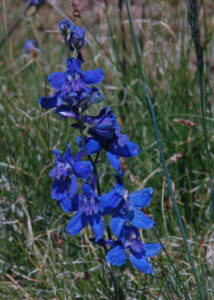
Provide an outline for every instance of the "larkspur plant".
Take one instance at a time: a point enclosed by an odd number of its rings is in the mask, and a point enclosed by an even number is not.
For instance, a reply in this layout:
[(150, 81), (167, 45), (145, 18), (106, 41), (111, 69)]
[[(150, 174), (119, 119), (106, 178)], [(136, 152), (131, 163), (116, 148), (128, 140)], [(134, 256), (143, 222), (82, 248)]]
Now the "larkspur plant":
[[(64, 212), (71, 213), (76, 212), (68, 224), (66, 230), (72, 236), (78, 234), (89, 223), (96, 237), (91, 240), (105, 248), (111, 247), (106, 256), (106, 261), (113, 265), (120, 266), (126, 263), (127, 254), (132, 265), (144, 273), (153, 273), (153, 269), (149, 262), (148, 258), (156, 255), (161, 250), (161, 244), (145, 244), (139, 240), (139, 229), (150, 229), (156, 223), (140, 210), (149, 205), (153, 192), (152, 187), (129, 193), (123, 186), (122, 180), (123, 174), (120, 164), (119, 157), (129, 158), (138, 155), (141, 151), (137, 144), (130, 141), (126, 135), (122, 134), (116, 117), (109, 107), (104, 107), (97, 116), (90, 116), (86, 114), (87, 109), (92, 105), (102, 101), (103, 96), (98, 87), (93, 86), (102, 82), (104, 75), (103, 70), (99, 68), (93, 71), (82, 71), (83, 58), (80, 51), (85, 43), (85, 33), (83, 29), (75, 25), (71, 21), (66, 19), (59, 22), (58, 27), (60, 33), (63, 37), (69, 51), (73, 52), (73, 57), (67, 57), (67, 72), (56, 72), (47, 77), (55, 92), (49, 97), (40, 97), (39, 102), (43, 109), (55, 108), (55, 111), (61, 118), (71, 118), (75, 122), (71, 127), (80, 132), (77, 142), (80, 150), (74, 157), (69, 144), (65, 153), (62, 157), (59, 150), (55, 150), (55, 166), (50, 173), (50, 177), (55, 178), (51, 195), (59, 204)], [(105, 194), (101, 193), (97, 168), (98, 156), (103, 149), (110, 163), (117, 173), (115, 187), (109, 192)], [(104, 225), (103, 218), (108, 215), (112, 216), (109, 228), (118, 240), (104, 239)], [(78, 188), (78, 181), (82, 181), (82, 188)]]

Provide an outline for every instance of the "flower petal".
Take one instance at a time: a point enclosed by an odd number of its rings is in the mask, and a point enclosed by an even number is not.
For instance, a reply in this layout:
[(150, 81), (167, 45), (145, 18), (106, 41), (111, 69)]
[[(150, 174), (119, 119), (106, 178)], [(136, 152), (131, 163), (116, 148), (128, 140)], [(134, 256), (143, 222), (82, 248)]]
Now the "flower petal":
[(128, 219), (130, 223), (134, 226), (138, 228), (147, 229), (152, 228), (154, 226), (155, 222), (142, 212), (138, 209), (137, 208), (133, 210), (134, 214), (130, 217)]
[(82, 73), (80, 68), (81, 64), (81, 61), (79, 59), (75, 60), (74, 58), (68, 58), (67, 61), (67, 68), (69, 73), (72, 74), (76, 72), (78, 73)]
[(99, 84), (103, 79), (104, 77), (104, 71), (102, 69), (98, 68), (98, 69), (92, 71), (88, 71), (82, 72), (82, 77), (85, 83), (91, 85)]
[(108, 159), (110, 163), (117, 172), (122, 175), (124, 173), (121, 170), (120, 161), (117, 155), (113, 154), (110, 152), (106, 151), (106, 154)]
[(77, 180), (76, 176), (72, 174), (70, 178), (70, 198), (71, 198), (76, 194), (77, 190)]
[(127, 220), (118, 216), (114, 215), (111, 220), (110, 227), (113, 233), (118, 237), (120, 237), (124, 224), (125, 226), (126, 221)]
[(149, 260), (145, 257), (141, 257), (143, 258), (138, 259), (133, 255), (131, 254), (129, 257), (130, 261), (134, 267), (135, 267), (139, 270), (144, 273), (149, 274), (153, 273), (153, 269), (149, 262)]
[(67, 232), (71, 235), (75, 235), (80, 231), (87, 225), (88, 221), (88, 220), (87, 216), (83, 213), (79, 211), (79, 212), (76, 213), (72, 219), (71, 219), (66, 228)]
[(53, 185), (51, 195), (52, 199), (56, 199), (58, 201), (59, 198), (61, 194), (67, 194), (68, 188), (68, 183), (70, 183), (66, 180), (55, 180)]
[(82, 187), (83, 193), (86, 197), (92, 197), (97, 198), (97, 196), (95, 192), (91, 186), (89, 184), (85, 183), (84, 184)]
[(159, 243), (154, 244), (156, 243), (153, 243), (149, 244), (144, 244), (145, 256), (150, 257), (152, 257), (158, 254), (158, 252), (162, 249), (162, 245), (160, 243), (158, 244)]
[(91, 175), (93, 168), (92, 164), (90, 163), (92, 162), (86, 161), (79, 161), (73, 164), (73, 169), (76, 176), (80, 178), (87, 178)]
[(89, 139), (88, 140), (86, 144), (86, 150), (88, 155), (90, 155), (94, 153), (100, 152), (102, 149), (101, 145), (100, 144), (97, 140), (91, 138)]
[(79, 152), (75, 155), (73, 159), (74, 161), (75, 162), (76, 162), (82, 159), (84, 155), (83, 151), (81, 149), (80, 152)]
[(117, 155), (121, 157), (133, 157), (138, 155), (141, 151), (138, 145), (130, 141), (126, 141), (126, 142), (123, 146), (118, 144), (119, 143), (114, 143), (108, 147), (108, 151), (112, 152), (112, 153)]
[(89, 217), (89, 221), (92, 228), (94, 232), (95, 236), (95, 242), (96, 242), (102, 238), (103, 234), (103, 224), (101, 216), (98, 214), (96, 214), (96, 215)]
[(120, 195), (122, 198), (124, 194), (124, 189), (122, 179), (122, 177), (118, 175), (114, 176), (116, 177), (116, 181), (117, 181), (115, 186), (114, 189), (118, 196)]
[[(94, 153), (100, 152), (102, 149), (101, 145), (100, 144), (96, 139), (91, 138), (87, 138), (85, 139), (86, 141), (86, 150), (88, 155), (90, 155)], [(82, 148), (82, 141), (81, 137), (78, 137), (77, 139), (77, 143), (80, 148)]]
[(65, 118), (68, 118), (66, 117), (71, 118), (77, 120), (78, 119), (78, 115), (76, 113), (68, 111), (61, 111), (60, 110), (59, 115)]
[(114, 189), (108, 193), (104, 194), (99, 197), (100, 207), (102, 209), (109, 209), (116, 208), (119, 204), (122, 198), (120, 195), (119, 197), (117, 193), (115, 193)]
[(116, 246), (110, 250), (107, 254), (106, 257), (106, 261), (109, 263), (113, 265), (120, 266), (124, 264), (125, 264), (126, 260), (126, 255), (124, 249), (120, 246)]
[(41, 97), (38, 101), (42, 108), (45, 109), (50, 109), (56, 107), (57, 107), (57, 99), (60, 94), (60, 92), (55, 92), (57, 93), (53, 93), (50, 97)]
[(78, 210), (79, 206), (79, 195), (77, 194), (75, 194), (73, 198), (68, 197), (68, 194), (63, 194), (59, 199), (59, 203), (61, 207), (63, 210), (64, 211), (68, 213), (74, 212), (74, 211)]
[(48, 78), (48, 80), (51, 84), (54, 89), (58, 90), (62, 90), (63, 84), (64, 84), (66, 80), (66, 75), (65, 77), (64, 73), (60, 72), (55, 72), (51, 74)]
[(153, 192), (153, 188), (149, 187), (150, 188), (145, 188), (145, 189), (133, 192), (129, 195), (130, 200), (131, 200), (135, 207), (143, 208), (148, 206), (150, 203)]

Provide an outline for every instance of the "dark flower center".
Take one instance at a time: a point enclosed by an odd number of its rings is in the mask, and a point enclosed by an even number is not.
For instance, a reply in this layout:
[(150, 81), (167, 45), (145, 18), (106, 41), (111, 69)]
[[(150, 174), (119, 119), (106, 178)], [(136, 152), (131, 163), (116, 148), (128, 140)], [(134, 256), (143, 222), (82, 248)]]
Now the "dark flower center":
[(92, 196), (88, 197), (87, 196), (83, 196), (82, 201), (80, 205), (80, 211), (85, 213), (85, 214), (89, 216), (89, 215), (93, 215), (98, 213), (99, 209), (98, 204), (98, 202), (96, 198)]

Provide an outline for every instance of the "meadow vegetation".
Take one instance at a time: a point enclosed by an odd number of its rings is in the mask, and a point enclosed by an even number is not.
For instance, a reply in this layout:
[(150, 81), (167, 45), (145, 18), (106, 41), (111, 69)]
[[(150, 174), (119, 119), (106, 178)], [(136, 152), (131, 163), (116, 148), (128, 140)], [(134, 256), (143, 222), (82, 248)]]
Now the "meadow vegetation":
[[(115, 299), (114, 277), (118, 284), (118, 299), (200, 299), (176, 218), (160, 158), (151, 118), (139, 74), (124, 0), (100, 1), (80, 1), (78, 8), (81, 16), (72, 8), (71, 1), (52, 1), (43, 6), (37, 14), (25, 18), (0, 50), (0, 201), (0, 299)], [(49, 173), (54, 164), (53, 149), (65, 150), (65, 143), (74, 139), (76, 133), (71, 127), (71, 121), (67, 119), (60, 121), (53, 111), (43, 111), (38, 103), (40, 96), (51, 94), (47, 76), (53, 72), (65, 69), (66, 50), (57, 31), (57, 24), (63, 17), (68, 17), (86, 30), (87, 42), (83, 54), (86, 69), (102, 68), (105, 72), (105, 78), (101, 85), (105, 100), (97, 106), (90, 107), (90, 113), (97, 114), (100, 107), (109, 105), (118, 117), (122, 130), (142, 149), (142, 153), (136, 157), (121, 162), (125, 171), (124, 184), (131, 191), (151, 186), (155, 190), (151, 204), (145, 212), (157, 222), (153, 230), (144, 231), (143, 240), (163, 243), (163, 250), (151, 262), (155, 270), (154, 275), (146, 275), (139, 272), (129, 264), (120, 268), (113, 268), (113, 274), (105, 262), (105, 252), (89, 241), (91, 233), (84, 228), (84, 235), (69, 236), (64, 229), (71, 216), (62, 212), (56, 201), (50, 198), (52, 182)], [(147, 89), (150, 93), (175, 197), (185, 229), (189, 246), (199, 280), (206, 299), (213, 300), (214, 255), (214, 238), (207, 154), (205, 150), (196, 58), (189, 24), (187, 18), (187, 7), (185, 1), (141, 1), (129, 3)], [(214, 61), (213, 50), (214, 30), (214, 2), (201, 0), (199, 10), (201, 38), (204, 54), (204, 66), (205, 108), (208, 140), (212, 166), (214, 145), (213, 122), (214, 105), (213, 98)], [(1, 36), (5, 34), (9, 26), (22, 11), (24, 6), (23, 1), (13, 0), (2, 0), (1, 5)], [(114, 186), (114, 171), (101, 155), (102, 164), (98, 165), (102, 192), (108, 192)], [(24, 53), (23, 44), (29, 38), (37, 39), (44, 53), (33, 55)], [(73, 143), (72, 148), (77, 152), (77, 146)]]

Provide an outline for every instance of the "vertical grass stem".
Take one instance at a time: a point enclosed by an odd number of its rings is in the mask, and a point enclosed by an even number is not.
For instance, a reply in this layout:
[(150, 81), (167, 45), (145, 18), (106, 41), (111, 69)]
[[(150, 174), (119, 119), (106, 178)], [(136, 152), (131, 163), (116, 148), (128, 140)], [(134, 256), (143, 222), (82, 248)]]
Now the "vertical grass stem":
[(198, 278), (191, 254), (189, 248), (183, 224), (177, 204), (175, 200), (175, 197), (173, 192), (172, 185), (167, 166), (162, 146), (159, 135), (159, 131), (157, 126), (156, 117), (151, 98), (146, 86), (140, 58), (138, 50), (137, 45), (136, 39), (132, 22), (132, 20), (129, 8), (128, 0), (125, 0), (126, 7), (129, 21), (129, 25), (134, 46), (135, 54), (139, 73), (142, 83), (143, 89), (145, 93), (151, 116), (155, 134), (159, 150), (160, 156), (163, 166), (170, 195), (174, 208), (177, 219), (177, 223), (178, 223), (183, 240), (185, 248), (191, 267), (195, 280), (200, 297), (200, 299), (205, 300), (204, 294)]
[(191, 28), (192, 38), (194, 43), (197, 65), (198, 79), (199, 83), (200, 95), (200, 99), (202, 119), (202, 125), (204, 138), (205, 148), (208, 164), (208, 168), (210, 183), (210, 192), (212, 208), (212, 215), (214, 211), (214, 194), (213, 177), (211, 167), (211, 158), (208, 143), (207, 126), (205, 117), (205, 113), (204, 80), (204, 71), (203, 50), (200, 38), (200, 30), (198, 18), (198, 11), (197, 4), (196, 0), (189, 0), (187, 5), (188, 15), (188, 20)]

